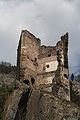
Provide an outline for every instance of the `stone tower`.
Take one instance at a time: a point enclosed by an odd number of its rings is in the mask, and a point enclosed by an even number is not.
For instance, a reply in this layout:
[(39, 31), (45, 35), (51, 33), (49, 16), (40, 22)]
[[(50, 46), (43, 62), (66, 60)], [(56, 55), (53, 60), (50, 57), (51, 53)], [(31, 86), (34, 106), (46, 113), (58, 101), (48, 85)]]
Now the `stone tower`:
[(61, 90), (64, 87), (60, 88), (60, 85), (63, 85), (66, 90), (64, 97), (65, 99), (69, 100), (68, 97), (66, 97), (67, 92), (69, 97), (69, 83), (68, 78), (69, 74), (68, 63), (68, 54), (67, 56), (68, 48), (68, 33), (67, 33), (63, 36), (62, 36), (60, 41), (55, 45), (57, 46), (48, 46), (42, 45), (41, 47), (41, 40), (38, 38), (37, 38), (32, 34), (28, 31), (27, 30), (23, 30), (21, 33), (21, 36), (19, 42), (17, 53), (17, 64), (19, 72), (19, 80), (22, 82), (26, 83), (27, 85), (34, 86), (44, 86), (44, 87), (48, 85), (50, 88), (48, 89), (55, 94), (58, 94), (61, 98), (60, 94), (63, 94)]

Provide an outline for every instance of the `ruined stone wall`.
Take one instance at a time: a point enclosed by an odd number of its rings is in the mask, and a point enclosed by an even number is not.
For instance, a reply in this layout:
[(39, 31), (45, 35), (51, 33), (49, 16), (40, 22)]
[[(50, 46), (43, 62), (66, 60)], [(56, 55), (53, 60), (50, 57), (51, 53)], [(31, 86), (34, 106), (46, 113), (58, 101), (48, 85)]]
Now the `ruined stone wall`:
[(55, 72), (57, 69), (58, 64), (57, 59), (56, 51), (56, 47), (50, 46), (43, 46), (45, 45), (41, 46), (40, 45), (39, 50), (38, 62), (37, 73), (37, 84), (51, 84), (52, 82), (53, 77), (54, 79), (55, 73)]
[(57, 56), (58, 66), (57, 70), (55, 74), (55, 77), (53, 81), (53, 94), (57, 95), (58, 97), (63, 98), (67, 100), (70, 100), (70, 89), (68, 77), (69, 77), (68, 61), (68, 33), (65, 34), (65, 35), (61, 37), (61, 41), (58, 42), (56, 46), (57, 52)]
[[(35, 87), (37, 86), (44, 85), (45, 88), (45, 85), (51, 84), (52, 87), (53, 84), (52, 90), (53, 94), (58, 95), (60, 97), (62, 97), (68, 100), (70, 100), (70, 90), (68, 76), (69, 76), (68, 63), (68, 33), (67, 33), (63, 36), (62, 36), (60, 41), (58, 41), (55, 47), (53, 46), (46, 46), (42, 45), (41, 47), (41, 41), (38, 39), (33, 35), (27, 31), (22, 31), (21, 38), (19, 44), (20, 42), (18, 49), (19, 56), (18, 61), (19, 59), (18, 63), (20, 70), (20, 79), (21, 81), (28, 80), (28, 81), (24, 82), (32, 86), (34, 82), (35, 83)], [(49, 88), (51, 89), (51, 87)]]
[(20, 42), (19, 46), (22, 46), (20, 47), (18, 47), (18, 53), (21, 53), (18, 55), (19, 65), (18, 63), (20, 70), (20, 80), (22, 81), (26, 79), (30, 80), (32, 76), (33, 77), (36, 78), (37, 71), (36, 73), (38, 63), (37, 62), (37, 57), (39, 53), (38, 52), (39, 47), (40, 43), (40, 40), (38, 39), (33, 35), (27, 31), (22, 31), (20, 39), (21, 42)]
[[(40, 46), (39, 50), (38, 63), (39, 64), (37, 68), (37, 72), (38, 74), (42, 74), (46, 72), (49, 72), (57, 70), (55, 69), (57, 65), (57, 58), (56, 51), (56, 47), (54, 47), (46, 46), (48, 47), (44, 46)], [(52, 67), (50, 70), (51, 65)]]
[(56, 47), (50, 46), (40, 46), (41, 44), (39, 39), (38, 39), (33, 35), (29, 32), (27, 31), (22, 31), (19, 43), (18, 50), (18, 57), (17, 62), (18, 60), (17, 64), (19, 69), (20, 76), (19, 74), (20, 77), (19, 77), (21, 81), (26, 80), (31, 80), (29, 79), (34, 78), (35, 80), (36, 85), (43, 84), (47, 84), (52, 83), (52, 79), (53, 79), (55, 75), (55, 71), (57, 70), (57, 66), (58, 64), (57, 60)]

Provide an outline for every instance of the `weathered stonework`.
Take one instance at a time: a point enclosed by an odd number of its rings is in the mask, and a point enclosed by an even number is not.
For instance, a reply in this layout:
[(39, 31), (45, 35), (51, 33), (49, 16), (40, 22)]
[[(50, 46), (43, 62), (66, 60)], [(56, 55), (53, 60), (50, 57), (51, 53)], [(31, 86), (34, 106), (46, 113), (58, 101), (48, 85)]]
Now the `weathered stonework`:
[[(51, 84), (50, 91), (50, 92), (58, 94), (58, 96), (62, 97), (63, 94), (63, 98), (67, 100), (70, 100), (70, 94), (68, 76), (69, 76), (68, 63), (68, 58), (67, 54), (68, 48), (68, 33), (67, 33), (63, 36), (62, 36), (60, 41), (55, 45), (57, 46), (46, 46), (42, 45), (41, 47), (41, 40), (38, 38), (37, 38), (29, 32), (27, 30), (23, 30), (21, 34), (20, 41), (19, 40), (17, 59), (17, 64), (19, 72), (19, 79), (20, 81), (25, 83), (31, 87), (35, 86), (33, 87), (37, 88), (39, 86), (43, 86)], [(51, 92), (51, 88), (52, 86), (52, 90)], [(57, 90), (54, 90), (55, 89)]]
[(68, 57), (67, 53), (68, 49), (68, 33), (65, 34), (65, 35), (61, 37), (61, 41), (58, 42), (56, 46), (57, 52), (58, 67), (56, 73), (55, 74), (55, 78), (53, 80), (53, 94), (57, 95), (57, 96), (65, 99), (70, 101), (70, 87), (68, 78), (69, 76), (68, 61)]
[[(80, 84), (76, 81), (74, 81), (68, 80), (69, 73), (68, 64), (68, 54), (67, 56), (68, 50), (68, 33), (61, 37), (61, 40), (57, 43), (55, 47), (47, 46), (41, 46), (41, 41), (27, 31), (22, 31), (18, 49), (18, 57), (17, 62), (19, 73), (19, 80), (21, 81), (16, 81), (15, 87), (11, 94), (10, 95), (9, 93), (4, 106), (4, 110), (2, 113), (2, 120), (80, 120)], [(4, 93), (2, 89), (2, 94)]]

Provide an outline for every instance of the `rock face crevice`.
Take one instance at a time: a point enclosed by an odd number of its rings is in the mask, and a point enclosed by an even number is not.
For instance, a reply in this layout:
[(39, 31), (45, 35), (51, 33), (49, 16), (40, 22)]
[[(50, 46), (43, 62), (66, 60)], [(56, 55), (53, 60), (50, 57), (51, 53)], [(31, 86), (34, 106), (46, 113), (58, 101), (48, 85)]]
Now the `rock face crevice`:
[(18, 105), (21, 98), (23, 94), (28, 88), (26, 85), (17, 81), (16, 85), (17, 87), (17, 88), (13, 90), (13, 92), (9, 95), (8, 96), (6, 100), (6, 102), (4, 106), (4, 108), (2, 120), (14, 120), (18, 109)]
[(29, 87), (28, 89), (25, 93), (24, 91), (21, 97), (19, 102), (17, 111), (15, 117), (15, 119), (13, 120), (25, 120), (27, 110), (26, 112), (26, 110), (28, 102), (28, 100), (30, 96), (31, 92)]

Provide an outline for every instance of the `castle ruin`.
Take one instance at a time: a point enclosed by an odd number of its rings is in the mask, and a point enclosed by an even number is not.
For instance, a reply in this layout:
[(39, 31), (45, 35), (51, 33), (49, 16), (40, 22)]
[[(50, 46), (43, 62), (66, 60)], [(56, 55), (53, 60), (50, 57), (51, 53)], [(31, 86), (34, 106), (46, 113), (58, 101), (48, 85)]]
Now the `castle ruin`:
[(23, 82), (32, 87), (44, 86), (45, 89), (45, 86), (49, 86), (49, 91), (50, 91), (54, 94), (64, 98), (64, 99), (69, 100), (70, 100), (70, 90), (68, 76), (69, 78), (68, 60), (68, 33), (61, 37), (61, 40), (57, 42), (56, 46), (49, 46), (41, 45), (41, 40), (38, 38), (37, 38), (32, 34), (28, 31), (27, 30), (23, 30), (21, 33), (21, 34), (18, 47), (17, 54), (17, 64), (19, 72), (19, 79), (22, 83)]

